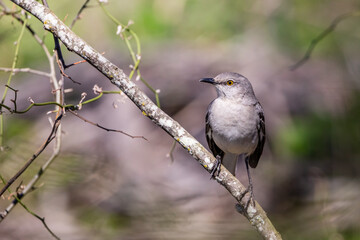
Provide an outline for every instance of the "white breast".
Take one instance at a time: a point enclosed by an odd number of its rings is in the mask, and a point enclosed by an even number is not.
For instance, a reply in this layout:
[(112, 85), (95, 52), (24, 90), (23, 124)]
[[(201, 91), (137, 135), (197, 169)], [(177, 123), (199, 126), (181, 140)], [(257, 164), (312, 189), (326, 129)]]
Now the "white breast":
[(233, 102), (235, 101), (222, 98), (215, 99), (210, 108), (209, 122), (213, 131), (213, 138), (216, 144), (225, 152), (239, 155), (244, 153), (247, 154), (251, 154), (255, 149), (258, 141), (257, 130), (257, 126), (259, 122), (259, 117), (253, 105), (245, 105), (240, 102), (242, 101)]

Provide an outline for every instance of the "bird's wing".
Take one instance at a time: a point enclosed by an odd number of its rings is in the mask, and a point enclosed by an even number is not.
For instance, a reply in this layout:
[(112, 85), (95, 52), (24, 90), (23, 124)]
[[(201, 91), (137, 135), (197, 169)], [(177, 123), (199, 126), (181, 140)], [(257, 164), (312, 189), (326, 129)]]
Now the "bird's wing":
[(213, 139), (212, 134), (212, 130), (211, 126), (209, 122), (209, 111), (207, 111), (206, 118), (205, 117), (206, 124), (205, 131), (206, 135), (206, 139), (209, 147), (215, 157), (216, 158), (218, 154), (222, 159), (224, 155), (224, 153), (216, 144)]
[(265, 120), (263, 110), (260, 104), (261, 103), (257, 103), (255, 107), (256, 107), (259, 117), (259, 122), (257, 126), (258, 142), (257, 146), (255, 150), (249, 157), (250, 158), (249, 165), (253, 168), (255, 168), (257, 165), (263, 151), (263, 149), (265, 141), (266, 134), (265, 129)]

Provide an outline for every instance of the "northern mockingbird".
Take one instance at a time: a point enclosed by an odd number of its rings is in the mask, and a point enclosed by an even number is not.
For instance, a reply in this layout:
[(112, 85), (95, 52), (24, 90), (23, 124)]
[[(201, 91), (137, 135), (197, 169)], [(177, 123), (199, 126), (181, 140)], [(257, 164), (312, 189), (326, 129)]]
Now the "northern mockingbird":
[(252, 183), (248, 165), (255, 169), (262, 153), (265, 140), (265, 126), (264, 113), (261, 105), (255, 96), (252, 86), (247, 78), (237, 73), (226, 72), (218, 75), (214, 78), (204, 78), (199, 81), (209, 83), (215, 86), (217, 93), (217, 98), (212, 101), (208, 108), (206, 116), (206, 138), (210, 149), (216, 158), (217, 162), (212, 171), (213, 178), (217, 172), (218, 175), (222, 163), (234, 176), (238, 157), (241, 156), (245, 159), (246, 167), (249, 181), (249, 185), (246, 192), (250, 191), (251, 197), (253, 200)]

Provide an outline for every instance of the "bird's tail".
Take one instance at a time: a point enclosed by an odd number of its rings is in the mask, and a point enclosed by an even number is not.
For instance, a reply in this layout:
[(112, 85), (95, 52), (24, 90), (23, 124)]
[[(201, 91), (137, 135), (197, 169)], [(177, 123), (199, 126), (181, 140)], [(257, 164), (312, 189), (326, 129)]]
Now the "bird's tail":
[(222, 163), (226, 168), (229, 172), (231, 172), (235, 177), (236, 164), (238, 159), (238, 155), (229, 154), (225, 154), (224, 159), (223, 157)]

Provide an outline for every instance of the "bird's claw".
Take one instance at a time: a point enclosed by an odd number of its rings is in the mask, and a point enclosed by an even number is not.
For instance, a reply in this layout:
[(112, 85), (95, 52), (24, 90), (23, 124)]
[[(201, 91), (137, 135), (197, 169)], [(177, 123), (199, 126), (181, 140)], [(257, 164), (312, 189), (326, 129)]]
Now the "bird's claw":
[(218, 176), (219, 176), (219, 175), (221, 168), (222, 161), (221, 160), (221, 156), (217, 155), (216, 157), (216, 161), (215, 165), (212, 170), (211, 173), (211, 178), (209, 179), (213, 179)]
[[(246, 190), (242, 193), (240, 197), (240, 202), (243, 199), (246, 194), (250, 192), (250, 197), (248, 198), (246, 203), (243, 209), (243, 211), (239, 211), (239, 209), (238, 212), (240, 212), (240, 213), (245, 211), (246, 212), (250, 204), (252, 204), (254, 208), (255, 206), (255, 202), (254, 198), (253, 193), (252, 185), (249, 185)], [(240, 204), (237, 204), (237, 209), (243, 208), (242, 207)]]

